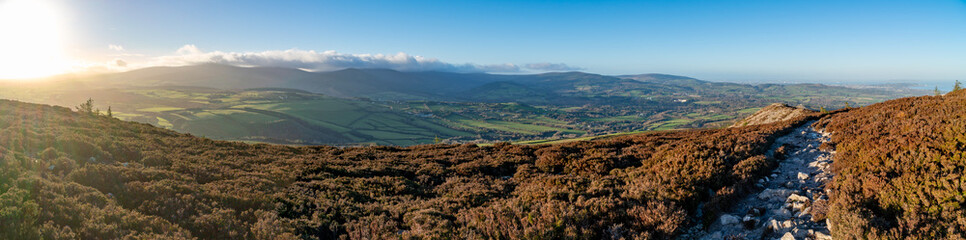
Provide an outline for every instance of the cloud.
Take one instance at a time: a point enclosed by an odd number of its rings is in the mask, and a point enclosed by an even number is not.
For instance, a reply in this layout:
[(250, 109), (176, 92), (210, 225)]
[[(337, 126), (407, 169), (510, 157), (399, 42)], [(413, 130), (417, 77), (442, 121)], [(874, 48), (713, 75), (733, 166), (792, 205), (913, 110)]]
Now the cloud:
[(125, 51), (124, 47), (120, 45), (119, 45), (112, 44), (108, 45), (108, 48), (115, 51), (121, 52)]
[(127, 67), (128, 63), (126, 61), (119, 59), (115, 59), (113, 64), (118, 67), (124, 68)]
[(523, 67), (529, 69), (541, 71), (571, 71), (582, 70), (583, 68), (572, 66), (567, 65), (563, 63), (530, 63), (532, 64), (527, 64)]
[(496, 72), (505, 73), (520, 72), (521, 68), (517, 65), (508, 63), (502, 64), (484, 65), (467, 63), (463, 64), (454, 64), (441, 61), (437, 59), (400, 53), (387, 55), (381, 54), (349, 54), (332, 51), (321, 51), (292, 49), (255, 52), (228, 52), (214, 51), (206, 52), (194, 45), (189, 44), (178, 49), (175, 55), (163, 56), (153, 58), (147, 65), (154, 66), (180, 66), (204, 63), (216, 63), (243, 66), (262, 66), (295, 68), (313, 71), (330, 71), (351, 68), (383, 68), (404, 71), (436, 71), (459, 72)]

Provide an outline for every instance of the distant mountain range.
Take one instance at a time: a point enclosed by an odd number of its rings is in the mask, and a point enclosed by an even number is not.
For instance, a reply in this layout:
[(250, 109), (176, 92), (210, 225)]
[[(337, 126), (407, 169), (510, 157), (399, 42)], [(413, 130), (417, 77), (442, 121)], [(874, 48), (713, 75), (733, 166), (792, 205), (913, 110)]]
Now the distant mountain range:
[(104, 87), (140, 87), (185, 86), (237, 90), (256, 88), (290, 88), (337, 97), (352, 98), (368, 98), (378, 100), (423, 100), (496, 102), (519, 101), (537, 103), (566, 99), (591, 97), (620, 96), (626, 91), (650, 92), (655, 91), (693, 91), (723, 84), (704, 81), (688, 77), (662, 74), (649, 74), (618, 76), (609, 76), (580, 72), (561, 72), (520, 75), (508, 75), (477, 73), (427, 72), (403, 72), (385, 69), (347, 69), (329, 72), (309, 72), (295, 69), (268, 67), (240, 67), (217, 64), (204, 64), (184, 67), (153, 67), (124, 72), (99, 75), (89, 77), (65, 79), (82, 85)]

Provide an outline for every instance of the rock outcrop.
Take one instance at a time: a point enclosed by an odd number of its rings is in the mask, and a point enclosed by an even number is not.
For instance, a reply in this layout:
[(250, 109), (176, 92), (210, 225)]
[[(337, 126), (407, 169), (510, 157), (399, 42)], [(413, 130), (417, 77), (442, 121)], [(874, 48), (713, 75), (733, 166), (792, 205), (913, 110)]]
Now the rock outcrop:
[(774, 103), (739, 121), (733, 124), (731, 127), (739, 127), (744, 126), (765, 124), (789, 120), (815, 112), (815, 111), (807, 109), (803, 107), (793, 107), (780, 103)]

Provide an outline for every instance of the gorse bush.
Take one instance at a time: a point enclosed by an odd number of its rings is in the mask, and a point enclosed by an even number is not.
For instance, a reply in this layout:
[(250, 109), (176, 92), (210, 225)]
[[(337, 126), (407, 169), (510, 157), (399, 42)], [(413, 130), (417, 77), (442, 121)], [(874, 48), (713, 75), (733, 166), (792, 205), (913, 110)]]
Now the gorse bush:
[(941, 96), (928, 96), (893, 100), (828, 116), (814, 125), (833, 133), (830, 146), (835, 150), (833, 169), (837, 175), (834, 180), (827, 188), (832, 192), (828, 215), (837, 238), (858, 239), (966, 239), (966, 181), (963, 176), (966, 163), (966, 91), (955, 91)]
[(343, 148), (324, 146), (297, 147), (216, 141), (106, 117), (75, 113), (66, 108), (0, 101), (0, 239), (115, 239), (119, 238), (290, 239), (549, 239), (570, 238), (657, 239), (673, 237), (689, 226), (703, 223), (748, 190), (749, 185), (776, 164), (764, 154), (777, 137), (804, 122), (805, 118), (775, 124), (726, 129), (660, 132), (554, 145), (528, 146), (501, 143), (490, 146), (434, 144), (409, 147), (378, 146)]

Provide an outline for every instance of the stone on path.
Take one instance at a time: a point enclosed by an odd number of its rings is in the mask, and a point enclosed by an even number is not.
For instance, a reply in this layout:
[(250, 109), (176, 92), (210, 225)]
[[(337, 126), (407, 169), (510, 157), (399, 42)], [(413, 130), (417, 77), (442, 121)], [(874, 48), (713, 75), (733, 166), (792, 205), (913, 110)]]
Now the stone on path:
[(809, 202), (809, 199), (807, 197), (796, 194), (793, 193), (793, 194), (788, 195), (786, 202), (801, 202), (805, 203)]
[(808, 179), (809, 178), (809, 174), (803, 172), (799, 172), (798, 171), (797, 176), (799, 180), (803, 180), (803, 181)]
[(722, 214), (719, 219), (722, 225), (729, 225), (736, 224), (740, 223), (740, 220), (736, 216), (728, 214)]
[(762, 200), (775, 201), (781, 201), (788, 197), (790, 194), (794, 193), (794, 191), (789, 189), (765, 189), (760, 193), (758, 194), (758, 198)]
[(832, 240), (832, 238), (830, 235), (817, 231), (815, 232), (814, 233), (814, 239), (819, 240)]

